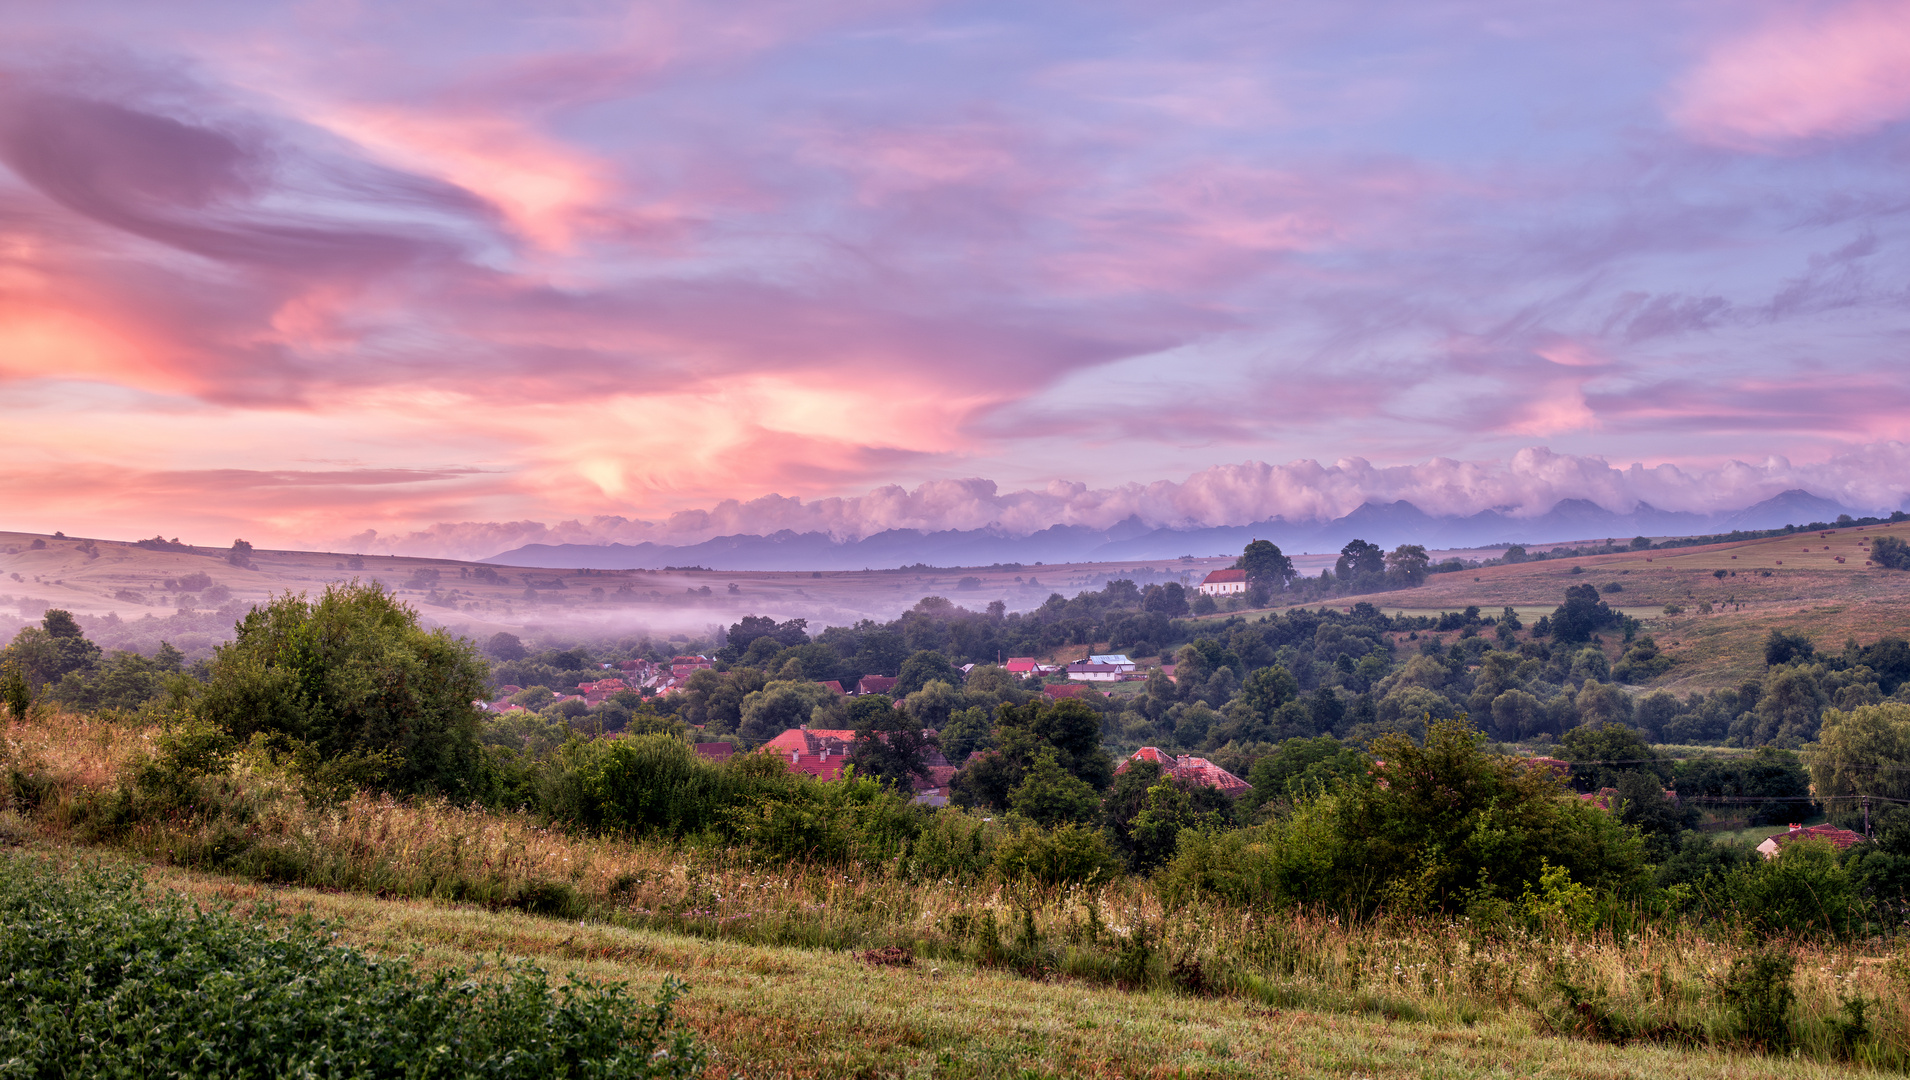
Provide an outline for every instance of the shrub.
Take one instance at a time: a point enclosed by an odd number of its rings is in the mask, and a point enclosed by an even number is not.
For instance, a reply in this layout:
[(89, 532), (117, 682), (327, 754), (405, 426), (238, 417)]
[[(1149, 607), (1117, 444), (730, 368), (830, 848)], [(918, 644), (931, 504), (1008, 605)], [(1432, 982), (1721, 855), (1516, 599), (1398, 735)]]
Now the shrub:
[(199, 713), (242, 741), (261, 731), (309, 744), (324, 761), (358, 753), (389, 753), (396, 763), (387, 782), (396, 790), (464, 796), (474, 794), (481, 760), (477, 735), (480, 719), (471, 702), (483, 697), (488, 671), (469, 642), (419, 627), (416, 612), (387, 595), (377, 583), (329, 586), (315, 602), (289, 592), (253, 609), (239, 625), (236, 640), (215, 652), (210, 680), (198, 704)]
[(995, 850), (995, 866), (1004, 878), (1010, 880), (1023, 879), (1045, 886), (1081, 883), (1088, 884), (1110, 880), (1119, 867), (1101, 831), (1069, 822), (1048, 831), (1031, 825), (1022, 825), (1003, 839)]
[(479, 980), (459, 969), (422, 974), (403, 961), (388, 961), (324, 943), (308, 919), (279, 928), (188, 907), (178, 896), (154, 896), (131, 875), (91, 871), (62, 874), (35, 860), (11, 855), (0, 878), (0, 959), (10, 976), (0, 992), (0, 1057), (10, 1075), (48, 1076), (141, 1075), (348, 1075), (362, 1077), (552, 1076), (689, 1077), (700, 1074), (707, 1057), (672, 1012), (684, 985), (668, 979), (650, 1006), (629, 999), (626, 987), (576, 984), (553, 990), (543, 972), (526, 966), (510, 969), (508, 978)]
[(1734, 958), (1728, 973), (1719, 983), (1719, 998), (1729, 1013), (1738, 1038), (1749, 1045), (1768, 1051), (1784, 1050), (1791, 1042), (1789, 1014), (1796, 998), (1792, 983), (1795, 961), (1789, 954), (1772, 951)]

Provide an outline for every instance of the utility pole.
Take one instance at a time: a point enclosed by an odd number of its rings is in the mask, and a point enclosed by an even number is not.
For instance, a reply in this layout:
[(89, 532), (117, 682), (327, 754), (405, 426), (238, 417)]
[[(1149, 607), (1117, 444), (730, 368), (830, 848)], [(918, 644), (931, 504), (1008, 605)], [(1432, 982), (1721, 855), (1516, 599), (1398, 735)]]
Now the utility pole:
[(1869, 815), (1869, 802), (1867, 794), (1864, 798), (1865, 837), (1869, 838), (1871, 833)]

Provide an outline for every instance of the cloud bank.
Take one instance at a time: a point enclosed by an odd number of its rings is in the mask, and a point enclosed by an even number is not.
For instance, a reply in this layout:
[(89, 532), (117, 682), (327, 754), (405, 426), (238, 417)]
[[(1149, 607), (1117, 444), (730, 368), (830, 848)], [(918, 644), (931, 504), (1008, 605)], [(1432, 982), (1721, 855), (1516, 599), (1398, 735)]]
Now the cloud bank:
[(1322, 522), (1339, 518), (1367, 502), (1407, 501), (1434, 516), (1463, 516), (1493, 509), (1517, 518), (1543, 514), (1563, 499), (1583, 499), (1620, 514), (1648, 504), (1658, 509), (1707, 513), (1738, 509), (1798, 487), (1853, 508), (1886, 512), (1910, 505), (1910, 445), (1887, 442), (1805, 466), (1776, 457), (1755, 464), (1733, 461), (1712, 469), (1688, 470), (1673, 465), (1614, 467), (1603, 460), (1530, 447), (1501, 462), (1462, 462), (1444, 458), (1384, 468), (1354, 457), (1326, 465), (1310, 460), (1277, 465), (1251, 462), (1207, 468), (1185, 479), (1098, 489), (1058, 481), (1040, 490), (1000, 491), (993, 481), (978, 479), (935, 481), (910, 490), (891, 484), (854, 497), (809, 500), (771, 495), (646, 521), (610, 516), (560, 522), (449, 523), (386, 537), (372, 530), (338, 541), (342, 549), (375, 553), (478, 559), (525, 544), (692, 544), (720, 535), (821, 532), (847, 542), (892, 529), (925, 531), (986, 529), (1020, 537), (1058, 524), (1106, 528), (1133, 518), (1150, 527), (1177, 529), (1246, 524), (1282, 517), (1291, 522)]

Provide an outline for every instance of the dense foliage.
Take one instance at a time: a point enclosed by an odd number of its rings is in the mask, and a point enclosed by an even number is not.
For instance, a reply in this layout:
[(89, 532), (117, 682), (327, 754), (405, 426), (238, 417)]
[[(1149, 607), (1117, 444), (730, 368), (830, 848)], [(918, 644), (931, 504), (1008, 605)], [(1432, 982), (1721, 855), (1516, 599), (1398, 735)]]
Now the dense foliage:
[(472, 703), (484, 695), (486, 671), (473, 646), (441, 630), (427, 631), (418, 624), (416, 612), (393, 599), (379, 585), (329, 585), (316, 601), (286, 593), (253, 610), (239, 623), (236, 640), (217, 651), (194, 711), (241, 741), (263, 733), (311, 749), (320, 761), (357, 759), (394, 790), (468, 795), (477, 792), (480, 769), (479, 716)]
[(706, 1057), (671, 1012), (682, 985), (668, 981), (650, 1006), (633, 1000), (624, 987), (575, 983), (553, 990), (543, 972), (520, 966), (501, 978), (448, 969), (426, 974), (401, 961), (378, 960), (328, 943), (309, 920), (279, 926), (189, 907), (180, 897), (145, 890), (134, 876), (97, 870), (62, 871), (27, 856), (11, 855), (0, 866), (0, 961), (9, 975), (0, 986), (0, 1075), (11, 1077), (173, 1076), (500, 1077), (692, 1077), (700, 1074)]

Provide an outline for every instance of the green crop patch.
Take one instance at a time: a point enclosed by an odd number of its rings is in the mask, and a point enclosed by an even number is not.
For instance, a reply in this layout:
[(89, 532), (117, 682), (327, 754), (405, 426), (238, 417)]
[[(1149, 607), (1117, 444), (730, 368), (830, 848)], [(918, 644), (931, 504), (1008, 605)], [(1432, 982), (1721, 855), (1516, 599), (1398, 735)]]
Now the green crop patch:
[(337, 944), (311, 919), (248, 918), (193, 906), (179, 895), (147, 889), (135, 873), (95, 869), (63, 870), (32, 856), (10, 855), (0, 865), (0, 1077), (180, 1076), (271, 1077), (690, 1077), (702, 1071), (705, 1055), (671, 1008), (684, 987), (670, 979), (650, 1004), (635, 1000), (623, 985), (574, 984), (553, 988), (545, 972), (523, 963), (483, 976), (462, 968), (423, 973), (402, 960), (389, 962)]

